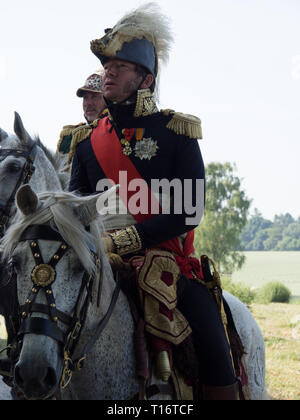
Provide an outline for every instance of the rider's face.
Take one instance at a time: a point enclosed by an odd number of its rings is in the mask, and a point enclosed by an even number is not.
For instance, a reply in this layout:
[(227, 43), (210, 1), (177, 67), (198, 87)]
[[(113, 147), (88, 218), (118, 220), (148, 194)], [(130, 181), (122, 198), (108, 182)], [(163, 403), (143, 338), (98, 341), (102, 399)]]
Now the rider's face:
[(103, 91), (105, 98), (113, 102), (120, 103), (127, 99), (135, 93), (139, 88), (141, 84), (142, 80), (142, 76), (137, 75), (135, 64), (125, 61), (116, 59), (112, 59), (107, 62), (104, 66), (105, 73), (103, 79)]
[(84, 115), (87, 121), (90, 123), (97, 119), (106, 106), (102, 93), (85, 92), (83, 98), (83, 105)]

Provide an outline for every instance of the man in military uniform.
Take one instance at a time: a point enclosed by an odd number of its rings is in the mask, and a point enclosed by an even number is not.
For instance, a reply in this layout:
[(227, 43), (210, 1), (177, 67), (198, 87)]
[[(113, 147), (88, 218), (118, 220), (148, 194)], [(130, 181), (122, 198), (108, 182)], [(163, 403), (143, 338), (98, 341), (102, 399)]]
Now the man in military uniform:
[[(228, 343), (218, 308), (203, 282), (203, 272), (199, 261), (194, 255), (194, 228), (199, 224), (203, 211), (204, 189), (199, 188), (205, 177), (203, 161), (197, 139), (201, 138), (201, 123), (198, 118), (169, 110), (159, 111), (154, 98), (157, 79), (162, 61), (166, 61), (172, 37), (166, 20), (158, 11), (150, 6), (144, 6), (125, 16), (101, 38), (91, 42), (92, 52), (99, 58), (104, 68), (103, 93), (110, 115), (100, 119), (95, 127), (82, 130), (81, 140), (76, 145), (69, 189), (83, 194), (91, 194), (104, 189), (105, 180), (120, 185), (119, 190), (110, 204), (110, 208), (118, 208), (118, 215), (109, 210), (103, 217), (105, 226), (109, 233), (104, 239), (106, 252), (117, 254), (135, 270), (144, 308), (146, 330), (153, 338), (153, 349), (159, 354), (173, 346), (181, 345), (192, 336), (199, 362), (198, 379), (204, 399), (237, 399), (237, 386)], [(175, 187), (167, 192), (154, 187), (154, 180), (166, 180)], [(182, 195), (176, 195), (180, 184)]]
[(87, 78), (83, 86), (78, 89), (76, 93), (78, 97), (83, 99), (82, 103), (84, 115), (87, 123), (80, 123), (76, 125), (68, 125), (64, 126), (60, 134), (60, 139), (57, 148), (57, 152), (64, 154), (69, 154), (71, 149), (72, 142), (74, 137), (76, 138), (76, 129), (81, 127), (84, 125), (88, 125), (93, 123), (99, 117), (106, 107), (106, 104), (104, 100), (102, 88), (103, 80), (102, 82), (103, 73), (103, 69), (101, 69), (96, 71)]

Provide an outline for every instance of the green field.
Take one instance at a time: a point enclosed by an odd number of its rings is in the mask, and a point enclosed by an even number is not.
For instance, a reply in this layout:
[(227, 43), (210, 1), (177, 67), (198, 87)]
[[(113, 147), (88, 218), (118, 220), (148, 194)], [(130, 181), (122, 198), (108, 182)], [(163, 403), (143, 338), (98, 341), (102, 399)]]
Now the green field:
[(245, 252), (246, 258), (246, 262), (242, 269), (233, 273), (232, 280), (238, 282), (242, 282), (252, 287), (258, 288), (267, 283), (273, 281), (278, 281), (284, 283), (291, 291), (293, 296), (297, 296), (300, 297), (300, 252), (267, 252), (261, 251), (259, 252)]

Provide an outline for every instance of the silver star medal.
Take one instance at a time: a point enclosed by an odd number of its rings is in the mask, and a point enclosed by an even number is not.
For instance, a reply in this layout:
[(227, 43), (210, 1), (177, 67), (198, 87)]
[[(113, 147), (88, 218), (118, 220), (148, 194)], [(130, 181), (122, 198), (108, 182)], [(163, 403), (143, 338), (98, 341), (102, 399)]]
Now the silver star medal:
[(136, 142), (135, 151), (135, 156), (140, 158), (141, 160), (146, 159), (150, 160), (152, 157), (156, 156), (157, 152), (159, 148), (157, 145), (157, 141), (155, 141), (151, 138), (145, 138), (141, 140)]

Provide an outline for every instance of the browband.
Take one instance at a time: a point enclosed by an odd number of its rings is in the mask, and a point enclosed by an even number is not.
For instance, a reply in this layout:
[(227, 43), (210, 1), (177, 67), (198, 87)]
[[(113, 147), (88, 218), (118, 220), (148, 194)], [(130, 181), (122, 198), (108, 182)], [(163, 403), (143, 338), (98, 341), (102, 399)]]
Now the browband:
[[(51, 226), (47, 225), (31, 225), (25, 230), (21, 236), (20, 241), (24, 241), (43, 240), (47, 240), (61, 242), (65, 242), (60, 233), (53, 229)], [(94, 244), (90, 242), (88, 242), (89, 250), (95, 254), (96, 254), (96, 248)]]
[(60, 242), (64, 242), (64, 240), (60, 234), (60, 233), (54, 230), (54, 229), (47, 225), (31, 225), (25, 230), (21, 236), (20, 241), (25, 241), (29, 240), (29, 241), (41, 239), (42, 240), (47, 240)]
[(24, 320), (23, 321), (21, 327), (18, 333), (18, 336), (21, 337), (26, 334), (30, 334), (45, 335), (54, 339), (64, 345), (65, 338), (63, 332), (58, 328), (56, 324), (46, 319), (42, 318), (29, 318)]

